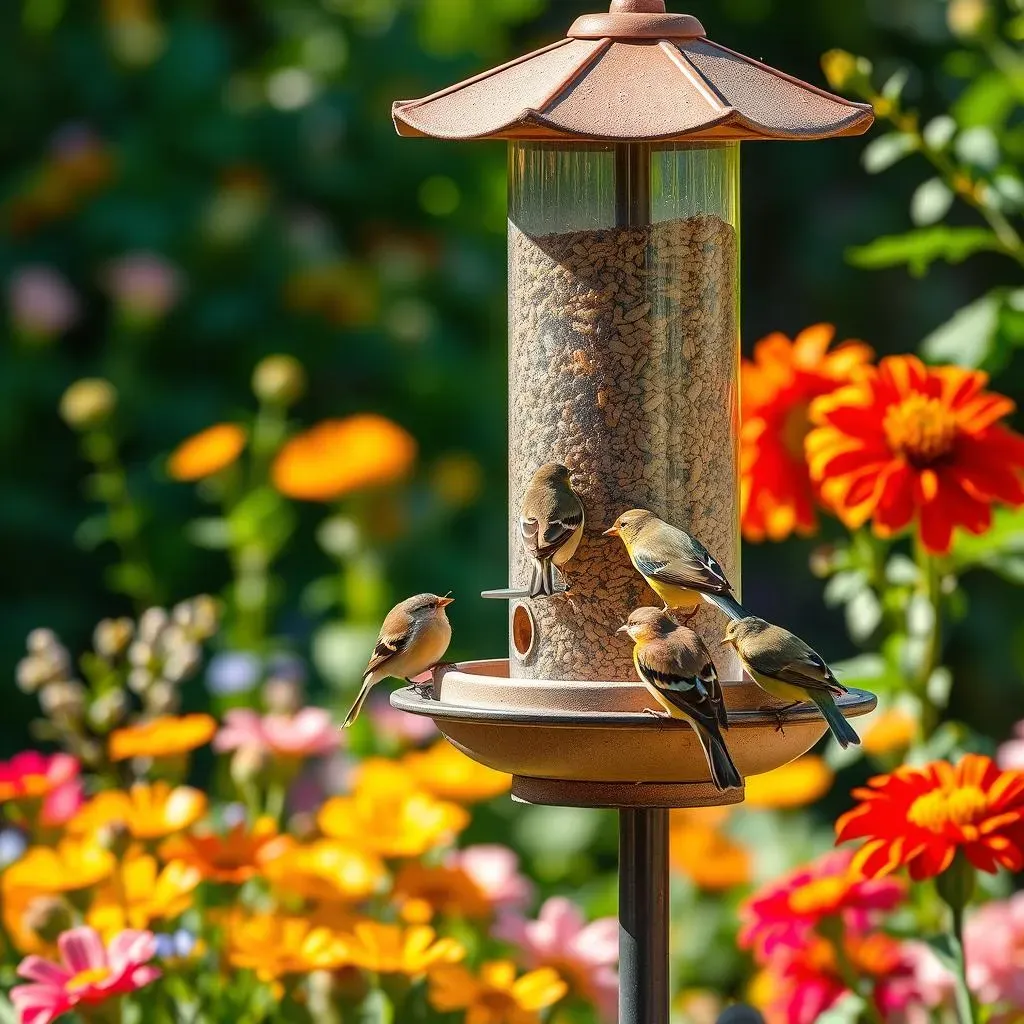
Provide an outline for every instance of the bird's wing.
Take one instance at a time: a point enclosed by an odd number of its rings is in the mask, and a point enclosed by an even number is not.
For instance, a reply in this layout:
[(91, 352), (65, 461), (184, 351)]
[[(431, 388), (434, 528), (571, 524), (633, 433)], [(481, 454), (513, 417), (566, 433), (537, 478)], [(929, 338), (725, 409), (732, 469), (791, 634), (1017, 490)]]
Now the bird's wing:
[(669, 559), (658, 557), (642, 550), (632, 552), (635, 567), (647, 578), (671, 586), (714, 593), (725, 593), (731, 590), (730, 584), (718, 563), (699, 543), (695, 541), (693, 554), (686, 554)]
[(565, 513), (561, 518), (541, 520), (533, 518), (520, 518), (521, 535), (528, 552), (538, 558), (549, 557), (554, 554), (568, 541), (583, 522), (583, 513), (580, 509)]
[(693, 718), (708, 724), (718, 721), (718, 717), (711, 691), (712, 678), (717, 685), (717, 678), (712, 665), (710, 677), (705, 666), (698, 672), (693, 672), (682, 666), (671, 648), (662, 642), (655, 642), (637, 647), (634, 651), (634, 663), (641, 678), (681, 711)]
[(382, 667), (387, 661), (407, 648), (412, 639), (413, 631), (409, 628), (398, 629), (390, 627), (387, 618), (382, 626), (373, 652), (365, 670), (364, 675), (371, 673)]
[(847, 688), (840, 684), (819, 654), (794, 636), (795, 643), (787, 644), (787, 649), (763, 646), (756, 650), (753, 667), (762, 674), (805, 689), (812, 692), (828, 692), (834, 695), (841, 695), (847, 692)]

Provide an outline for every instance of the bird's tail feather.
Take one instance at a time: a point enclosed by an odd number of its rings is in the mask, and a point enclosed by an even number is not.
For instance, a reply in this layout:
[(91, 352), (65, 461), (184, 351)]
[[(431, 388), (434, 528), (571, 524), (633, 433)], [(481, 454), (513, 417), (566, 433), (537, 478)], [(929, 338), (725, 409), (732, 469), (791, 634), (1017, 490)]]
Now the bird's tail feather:
[(554, 567), (550, 558), (536, 558), (534, 561), (528, 591), (531, 599), (547, 596), (552, 596), (555, 592)]
[(844, 749), (851, 745), (859, 745), (861, 741), (857, 733), (841, 713), (830, 694), (819, 694), (815, 693), (811, 695), (814, 702), (820, 710), (836, 740)]
[(365, 701), (375, 681), (370, 673), (364, 677), (360, 690), (343, 723), (342, 728), (347, 728), (351, 726), (358, 716)]
[(699, 723), (694, 722), (694, 728), (702, 747), (710, 769), (713, 783), (718, 790), (741, 787), (743, 783), (742, 778), (722, 738), (718, 733)]
[(714, 605), (727, 615), (734, 620), (746, 618), (749, 614), (737, 600), (730, 593), (717, 593), (713, 594), (703, 594), (704, 599)]

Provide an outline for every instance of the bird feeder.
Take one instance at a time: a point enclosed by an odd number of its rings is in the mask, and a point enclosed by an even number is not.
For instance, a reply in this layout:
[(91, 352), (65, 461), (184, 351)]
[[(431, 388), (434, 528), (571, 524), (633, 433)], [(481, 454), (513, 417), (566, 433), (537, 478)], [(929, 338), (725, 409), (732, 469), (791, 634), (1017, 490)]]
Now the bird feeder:
[[(465, 663), (436, 670), (432, 700), (405, 689), (392, 696), (396, 707), (431, 716), (452, 743), (483, 764), (514, 774), (513, 796), (528, 802), (617, 807), (621, 810), (622, 982), (620, 1022), (659, 1024), (667, 1020), (666, 812), (657, 808), (738, 802), (743, 790), (716, 791), (690, 728), (643, 713), (652, 702), (633, 671), (632, 645), (615, 631), (636, 607), (659, 602), (630, 564), (619, 540), (601, 534), (625, 510), (641, 506), (694, 535), (716, 556), (739, 596), (739, 142), (753, 139), (814, 140), (863, 133), (872, 122), (871, 107), (842, 99), (708, 40), (697, 18), (666, 12), (663, 0), (613, 0), (610, 13), (581, 16), (559, 41), (422, 99), (396, 102), (392, 111), (399, 135), (455, 140), (502, 139), (508, 142), (509, 374), (509, 586), (483, 595), (509, 600), (509, 659)], [(708, 607), (692, 623), (715, 656), (730, 716), (726, 741), (742, 774), (766, 772), (805, 752), (825, 733), (825, 723), (815, 709), (791, 711), (781, 731), (760, 690), (744, 677), (731, 649), (719, 646), (726, 619)], [(569, 594), (531, 601), (524, 590), (531, 567), (519, 539), (519, 507), (531, 475), (548, 460), (566, 464), (587, 512), (584, 537), (565, 571)], [(866, 713), (875, 705), (872, 695), (853, 690), (838, 702), (847, 717)]]

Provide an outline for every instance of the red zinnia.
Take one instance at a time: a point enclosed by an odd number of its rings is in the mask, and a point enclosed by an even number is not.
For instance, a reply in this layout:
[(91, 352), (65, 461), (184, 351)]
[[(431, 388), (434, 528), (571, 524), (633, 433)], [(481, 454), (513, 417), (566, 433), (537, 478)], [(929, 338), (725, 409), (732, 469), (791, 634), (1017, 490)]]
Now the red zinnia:
[(807, 436), (806, 448), (811, 477), (820, 485), (821, 498), (850, 529), (872, 520), (876, 535), (890, 537), (917, 519), (923, 545), (932, 553), (948, 553), (955, 526), (979, 535), (991, 526), (991, 503), (1024, 504), (1024, 438), (999, 422), (1015, 408), (1011, 399), (986, 391), (987, 374), (952, 366), (926, 367), (917, 357), (908, 355), (890, 357), (859, 371), (856, 383), (814, 401), (809, 415), (817, 427)]
[(1000, 865), (1014, 872), (1024, 869), (1024, 771), (1001, 771), (990, 757), (968, 754), (955, 766), (940, 760), (921, 767), (903, 766), (891, 774), (875, 777), (852, 794), (862, 802), (836, 822), (837, 843), (854, 838), (867, 840), (853, 857), (853, 868), (868, 877), (881, 877), (906, 864), (913, 879), (920, 880), (938, 875), (950, 867), (959, 849), (975, 867), (993, 874)]

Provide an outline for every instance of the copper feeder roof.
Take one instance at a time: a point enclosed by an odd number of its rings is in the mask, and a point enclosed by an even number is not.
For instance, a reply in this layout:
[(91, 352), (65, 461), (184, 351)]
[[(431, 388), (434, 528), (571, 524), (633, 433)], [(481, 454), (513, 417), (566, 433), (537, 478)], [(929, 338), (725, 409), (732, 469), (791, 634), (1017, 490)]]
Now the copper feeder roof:
[(666, 13), (664, 0), (612, 0), (610, 13), (580, 16), (564, 39), (421, 99), (395, 102), (392, 112), (399, 135), (446, 139), (609, 140), (677, 140), (818, 139), (864, 133), (873, 121), (872, 107), (840, 98), (708, 40), (700, 22), (692, 16)]

